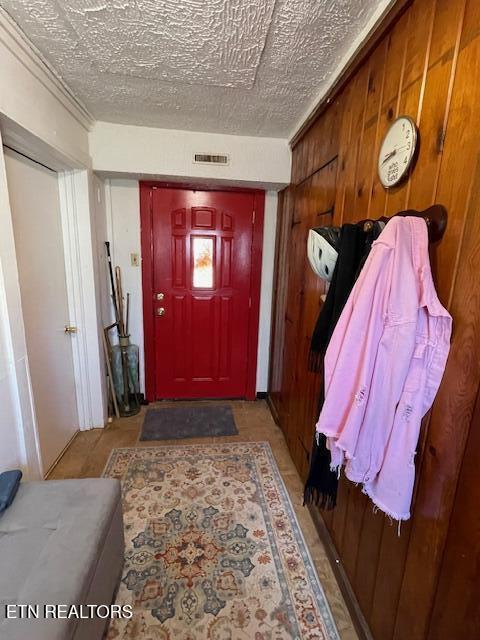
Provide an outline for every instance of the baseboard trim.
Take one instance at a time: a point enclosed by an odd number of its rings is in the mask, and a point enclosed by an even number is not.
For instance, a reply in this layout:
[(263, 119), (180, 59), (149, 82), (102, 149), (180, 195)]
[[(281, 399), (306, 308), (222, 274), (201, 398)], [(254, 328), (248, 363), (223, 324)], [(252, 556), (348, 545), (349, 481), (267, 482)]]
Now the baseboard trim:
[(280, 423), (278, 413), (274, 404), (271, 398), (270, 394), (267, 393), (266, 398), (270, 411), (275, 422), (281, 429), (282, 427)]
[(338, 554), (330, 534), (317, 507), (309, 505), (308, 508), (320, 538), (324, 545), (335, 576), (353, 622), (356, 631), (360, 640), (374, 640), (368, 625), (362, 612), (344, 568), (338, 556)]
[(44, 475), (44, 480), (47, 480), (50, 475), (53, 471), (66, 451), (77, 437), (81, 430), (77, 429), (57, 457)]

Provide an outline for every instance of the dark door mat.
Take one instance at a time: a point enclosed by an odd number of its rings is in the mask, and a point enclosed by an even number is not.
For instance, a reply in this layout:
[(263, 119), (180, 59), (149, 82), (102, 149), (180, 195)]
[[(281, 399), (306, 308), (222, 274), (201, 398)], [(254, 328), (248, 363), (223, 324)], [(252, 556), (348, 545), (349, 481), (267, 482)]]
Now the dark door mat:
[(140, 440), (162, 440), (237, 435), (238, 433), (231, 407), (227, 405), (198, 406), (183, 406), (148, 409), (143, 423)]

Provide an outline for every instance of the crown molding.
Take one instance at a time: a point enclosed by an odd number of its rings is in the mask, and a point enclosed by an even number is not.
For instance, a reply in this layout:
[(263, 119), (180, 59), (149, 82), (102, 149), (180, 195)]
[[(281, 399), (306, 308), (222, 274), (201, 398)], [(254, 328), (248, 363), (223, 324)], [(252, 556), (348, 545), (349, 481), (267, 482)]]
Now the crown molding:
[(94, 117), (74, 94), (68, 86), (32, 43), (4, 9), (0, 7), (0, 40), (18, 60), (62, 105), (86, 130), (90, 131), (95, 121)]

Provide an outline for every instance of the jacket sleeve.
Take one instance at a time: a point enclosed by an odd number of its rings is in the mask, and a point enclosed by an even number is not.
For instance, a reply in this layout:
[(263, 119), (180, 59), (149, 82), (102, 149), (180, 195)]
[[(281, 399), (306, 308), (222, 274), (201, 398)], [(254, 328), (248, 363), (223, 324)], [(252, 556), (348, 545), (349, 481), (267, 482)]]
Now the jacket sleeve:
[(316, 427), (317, 431), (328, 436), (332, 457), (332, 466), (338, 466), (342, 461), (333, 448), (335, 443), (342, 435), (342, 448), (347, 458), (353, 457), (356, 442), (368, 399), (376, 355), (386, 320), (393, 259), (391, 247), (377, 240), (351, 293), (334, 331), (325, 356), (325, 401)]

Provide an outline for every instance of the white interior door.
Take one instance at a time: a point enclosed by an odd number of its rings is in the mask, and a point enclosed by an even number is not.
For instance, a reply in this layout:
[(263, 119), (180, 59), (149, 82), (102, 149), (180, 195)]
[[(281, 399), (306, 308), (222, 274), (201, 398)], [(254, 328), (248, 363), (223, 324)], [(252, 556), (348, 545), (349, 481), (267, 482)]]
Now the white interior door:
[(71, 340), (75, 338), (65, 332), (65, 326), (69, 324), (69, 317), (60, 206), (57, 174), (31, 161), (12, 151), (5, 149), (5, 159), (8, 188), (11, 207), (27, 346), (41, 454), (44, 472), (50, 468), (78, 428), (78, 420)]

